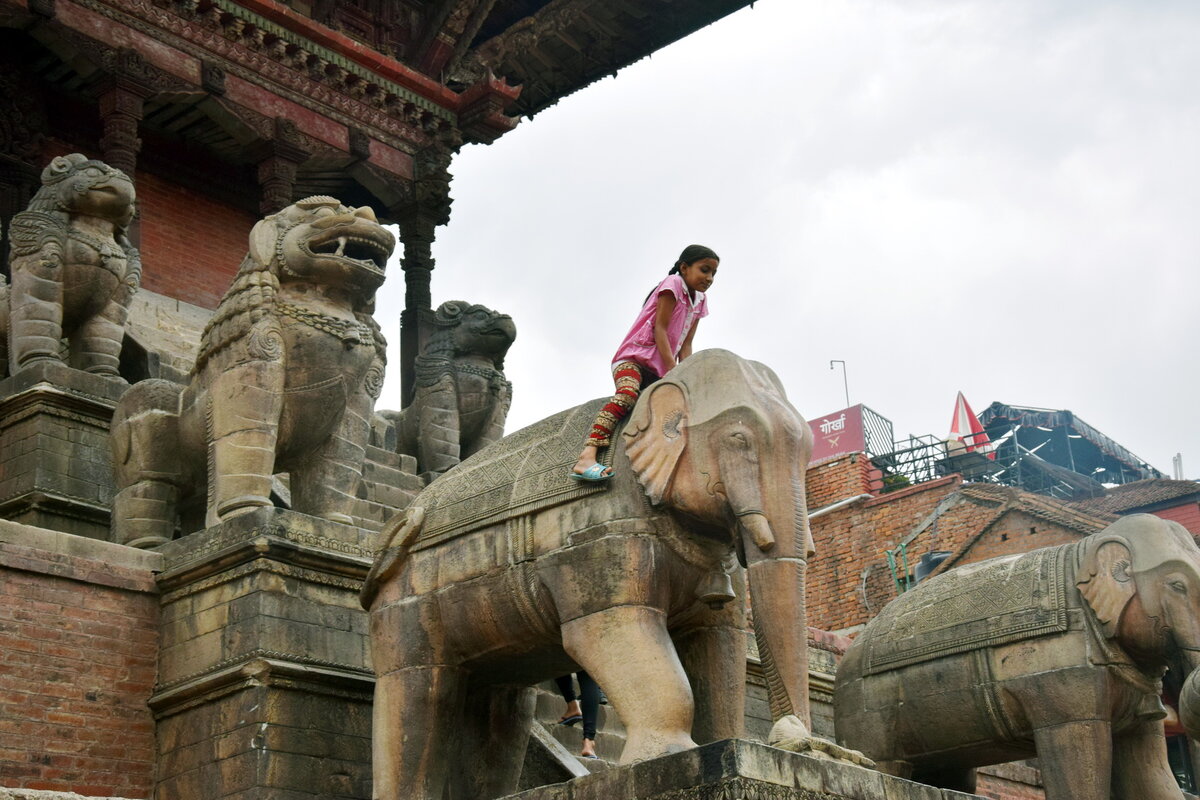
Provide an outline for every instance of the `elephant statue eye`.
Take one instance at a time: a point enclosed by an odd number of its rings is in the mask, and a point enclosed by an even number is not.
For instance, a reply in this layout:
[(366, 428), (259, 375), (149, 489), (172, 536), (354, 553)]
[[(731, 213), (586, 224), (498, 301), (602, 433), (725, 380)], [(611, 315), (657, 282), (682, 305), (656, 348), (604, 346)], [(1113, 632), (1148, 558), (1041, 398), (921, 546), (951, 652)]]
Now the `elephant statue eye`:
[(744, 432), (738, 431), (733, 431), (728, 437), (731, 444), (740, 448), (748, 448), (750, 444), (749, 439)]
[(1187, 585), (1183, 580), (1173, 579), (1168, 582), (1168, 586), (1173, 590), (1182, 594), (1187, 594)]

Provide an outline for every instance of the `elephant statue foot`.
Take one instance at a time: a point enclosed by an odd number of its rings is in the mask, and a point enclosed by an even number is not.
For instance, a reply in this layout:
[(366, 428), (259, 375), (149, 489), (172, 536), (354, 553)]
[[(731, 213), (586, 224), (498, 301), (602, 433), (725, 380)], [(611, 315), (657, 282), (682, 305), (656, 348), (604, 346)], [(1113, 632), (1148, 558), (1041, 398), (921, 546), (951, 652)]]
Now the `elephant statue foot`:
[(788, 715), (775, 722), (768, 737), (768, 744), (781, 749), (799, 753), (804, 753), (828, 760), (869, 768), (876, 768), (876, 763), (859, 751), (850, 749), (812, 735), (804, 722), (794, 715)]

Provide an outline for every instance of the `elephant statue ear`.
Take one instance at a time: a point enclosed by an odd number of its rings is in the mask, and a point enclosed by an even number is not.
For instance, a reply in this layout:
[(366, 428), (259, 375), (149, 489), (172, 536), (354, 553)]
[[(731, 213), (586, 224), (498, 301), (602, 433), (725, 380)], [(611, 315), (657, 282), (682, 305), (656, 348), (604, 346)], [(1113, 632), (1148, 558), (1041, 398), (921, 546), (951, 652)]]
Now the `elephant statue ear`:
[(1085, 555), (1077, 584), (1082, 595), (1095, 614), (1106, 636), (1111, 638), (1116, 635), (1121, 616), (1136, 593), (1136, 586), (1130, 570), (1132, 557), (1129, 547), (1122, 541), (1109, 540), (1097, 543)]
[(688, 400), (686, 390), (677, 382), (659, 381), (643, 392), (622, 434), (626, 440), (626, 452), (637, 478), (653, 504), (659, 504), (668, 491), (677, 466), (686, 446), (688, 422)]

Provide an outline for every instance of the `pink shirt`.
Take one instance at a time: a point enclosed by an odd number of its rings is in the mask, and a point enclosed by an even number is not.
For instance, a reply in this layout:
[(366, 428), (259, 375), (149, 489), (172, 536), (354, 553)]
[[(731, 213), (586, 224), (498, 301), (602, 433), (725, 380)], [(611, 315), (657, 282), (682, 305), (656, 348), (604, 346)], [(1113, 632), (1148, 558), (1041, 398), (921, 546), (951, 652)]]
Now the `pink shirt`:
[(613, 359), (613, 365), (627, 361), (633, 361), (662, 377), (667, 371), (655, 343), (654, 330), (659, 294), (670, 293), (676, 298), (676, 304), (667, 328), (668, 346), (673, 356), (677, 358), (683, 343), (696, 320), (708, 315), (705, 293), (697, 291), (693, 300), (682, 278), (678, 273), (667, 276), (650, 295), (633, 325), (622, 341)]

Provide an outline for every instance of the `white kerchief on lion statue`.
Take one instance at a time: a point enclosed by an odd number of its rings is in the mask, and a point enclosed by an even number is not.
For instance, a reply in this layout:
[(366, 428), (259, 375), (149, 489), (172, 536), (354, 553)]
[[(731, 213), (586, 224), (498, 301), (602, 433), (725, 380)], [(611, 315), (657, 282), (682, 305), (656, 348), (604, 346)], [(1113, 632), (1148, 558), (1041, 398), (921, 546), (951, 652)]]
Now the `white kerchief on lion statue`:
[(207, 486), (205, 526), (270, 504), (272, 474), (290, 472), (293, 509), (338, 522), (351, 523), (374, 404), (382, 386), (386, 345), (370, 312), (395, 240), (368, 207), (351, 208), (328, 196), (306, 198), (254, 225), (249, 250), (232, 285), (203, 333), (200, 352), (186, 387), (163, 380), (140, 381), (125, 394), (114, 413), (112, 442), (118, 492), (113, 509), (114, 540), (135, 546), (150, 547), (172, 539), (180, 506), (195, 487)]

